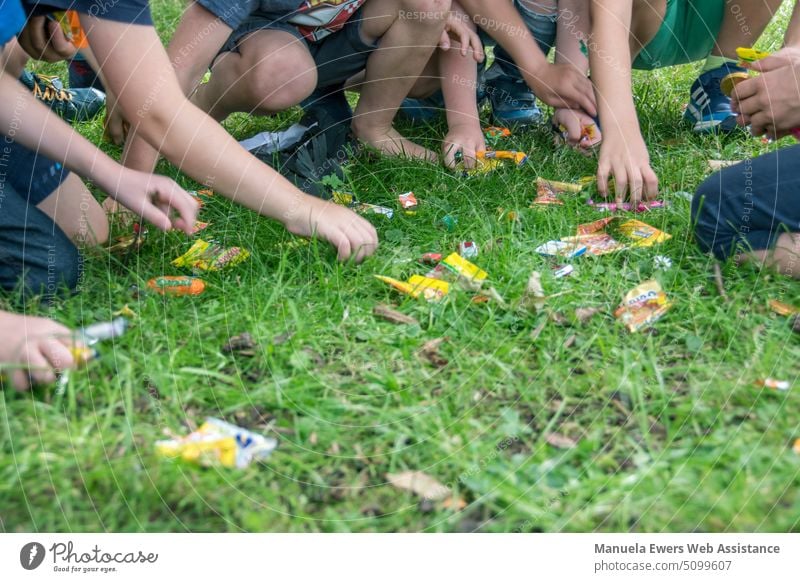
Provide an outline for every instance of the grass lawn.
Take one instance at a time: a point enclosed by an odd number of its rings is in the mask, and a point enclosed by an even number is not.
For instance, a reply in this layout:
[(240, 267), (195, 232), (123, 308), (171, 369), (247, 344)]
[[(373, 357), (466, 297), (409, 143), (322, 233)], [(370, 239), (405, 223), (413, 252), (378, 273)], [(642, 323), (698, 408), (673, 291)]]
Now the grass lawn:
[[(544, 128), (512, 137), (506, 146), (532, 153), (527, 166), (467, 180), (433, 165), (362, 156), (348, 170), (353, 189), (363, 201), (396, 207), (396, 194), (414, 189), (422, 205), (416, 216), (375, 217), (383, 244), (375, 256), (359, 266), (337, 264), (333, 251), (324, 244), (284, 248), (291, 237), (280, 227), (216, 196), (200, 216), (212, 224), (203, 236), (250, 249), (252, 258), (232, 271), (205, 277), (211, 288), (199, 298), (167, 298), (129, 290), (160, 274), (183, 274), (169, 263), (191, 244), (182, 235), (151, 232), (140, 254), (125, 262), (104, 254), (88, 254), (82, 293), (50, 307), (30, 308), (76, 327), (109, 318), (126, 303), (140, 315), (126, 336), (102, 349), (102, 359), (74, 375), (66, 392), (46, 387), (25, 394), (0, 389), (0, 531), (587, 531), (798, 531), (800, 458), (790, 447), (800, 435), (800, 345), (787, 320), (770, 313), (768, 299), (799, 303), (800, 284), (766, 272), (723, 265), (727, 302), (716, 292), (712, 260), (694, 244), (687, 201), (673, 193), (693, 190), (706, 175), (708, 158), (740, 160), (776, 148), (741, 135), (729, 138), (697, 137), (678, 121), (696, 69), (688, 66), (637, 77), (636, 94), (644, 132), (669, 206), (643, 218), (674, 236), (661, 246), (602, 257), (575, 259), (576, 274), (557, 280), (534, 248), (602, 216), (576, 197), (561, 207), (530, 210), (537, 176), (570, 182), (595, 171), (595, 162), (565, 149), (555, 150)], [(441, 305), (403, 298), (372, 277), (377, 273), (402, 278), (425, 271), (414, 260), (424, 252), (450, 253), (463, 240), (477, 240), (482, 250), (475, 262), (488, 271), (495, 287), (510, 303), (520, 298), (532, 269), (542, 272), (546, 293), (557, 294), (541, 313), (471, 302), (472, 294), (457, 290)], [(212, 415), (279, 438), (280, 447), (267, 462), (244, 470), (204, 469), (158, 458), (153, 445), (168, 431), (182, 434)], [(657, 278), (676, 305), (649, 333), (630, 334), (611, 315), (627, 291), (646, 279)], [(422, 470), (451, 487), (468, 505), (461, 511), (439, 507), (393, 488), (384, 475), (405, 470)], [(294, 113), (271, 119), (231, 118), (226, 125), (238, 139), (289, 123)], [(229, 337), (248, 331), (260, 345), (256, 357), (235, 357), (220, 351)], [(395, 326), (371, 314), (378, 303), (387, 303), (420, 321), (420, 326)], [(182, 6), (175, 0), (153, 2), (156, 19), (167, 39)], [(445, 337), (440, 352), (450, 362), (439, 368), (418, 355), (425, 341)], [(770, 376), (795, 383), (788, 393), (758, 389), (753, 382)], [(436, 148), (444, 127), (407, 130)], [(597, 307), (601, 313), (582, 326), (573, 321), (577, 307)], [(774, 25), (759, 46), (773, 50), (780, 45), (781, 28)], [(575, 448), (556, 448), (546, 441), (550, 432), (574, 439)], [(164, 163), (159, 169), (192, 190), (198, 186)], [(102, 132), (99, 120), (78, 129), (98, 143)], [(498, 207), (519, 211), (520, 224), (498, 219)], [(672, 258), (672, 269), (656, 271), (655, 255)], [(447, 213), (459, 220), (451, 232), (440, 225)], [(547, 312), (565, 315), (567, 324), (556, 324)]]

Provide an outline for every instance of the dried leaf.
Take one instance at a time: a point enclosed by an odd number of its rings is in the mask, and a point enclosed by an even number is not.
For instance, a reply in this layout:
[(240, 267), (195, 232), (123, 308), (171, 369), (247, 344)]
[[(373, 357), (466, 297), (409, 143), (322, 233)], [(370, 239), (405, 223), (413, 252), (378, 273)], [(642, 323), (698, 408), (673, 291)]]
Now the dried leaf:
[(275, 346), (284, 344), (291, 340), (294, 335), (294, 332), (290, 331), (278, 335), (273, 338), (272, 343)]
[(563, 347), (564, 349), (568, 349), (572, 347), (576, 341), (577, 340), (577, 336), (573, 334), (564, 342)]
[(564, 315), (559, 312), (554, 311), (549, 313), (549, 320), (557, 325), (561, 326), (565, 326), (569, 323), (567, 319)]
[(728, 160), (708, 160), (708, 166), (711, 171), (718, 171), (736, 164), (740, 162), (736, 161)]
[(420, 350), (419, 355), (438, 368), (444, 367), (450, 362), (439, 353), (439, 347), (449, 338), (444, 337), (431, 340), (425, 343)]
[(577, 442), (569, 437), (566, 436), (559, 433), (548, 433), (545, 439), (547, 443), (556, 448), (561, 449), (571, 449), (577, 447)]
[(584, 324), (586, 323), (601, 311), (597, 308), (593, 307), (587, 307), (585, 308), (577, 308), (575, 311), (575, 316), (579, 323)]
[(231, 337), (227, 343), (222, 348), (223, 353), (234, 353), (241, 356), (248, 357), (252, 357), (256, 355), (256, 349), (258, 345), (249, 333), (245, 332), (244, 333)]
[(769, 301), (769, 306), (772, 311), (778, 315), (783, 316), (789, 316), (796, 315), (800, 314), (800, 309), (786, 303), (773, 299)]
[(542, 308), (546, 300), (546, 296), (541, 283), (541, 275), (538, 271), (533, 271), (528, 280), (524, 296), (524, 302), (527, 307), (532, 307), (538, 311)]
[(419, 325), (419, 322), (414, 318), (395, 310), (388, 306), (380, 303), (373, 308), (373, 313), (374, 315), (392, 323), (402, 325)]
[(460, 511), (464, 509), (468, 505), (466, 501), (459, 497), (455, 497), (451, 496), (444, 500), (441, 506), (446, 509), (450, 509), (454, 511)]
[(441, 501), (451, 496), (451, 490), (432, 477), (425, 473), (420, 471), (406, 471), (394, 474), (390, 473), (386, 474), (386, 478), (392, 486), (398, 489), (411, 492), (423, 499), (435, 501)]

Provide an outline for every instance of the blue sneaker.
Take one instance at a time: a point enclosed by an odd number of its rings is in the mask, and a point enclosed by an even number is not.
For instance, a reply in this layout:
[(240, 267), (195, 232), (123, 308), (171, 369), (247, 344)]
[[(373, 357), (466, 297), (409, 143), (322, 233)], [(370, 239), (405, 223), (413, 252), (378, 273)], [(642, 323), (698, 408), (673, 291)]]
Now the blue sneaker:
[(520, 128), (539, 123), (542, 119), (542, 113), (537, 105), (535, 96), (523, 79), (516, 79), (503, 75), (486, 81), (486, 94), (492, 106), (493, 123), (499, 126)]
[(693, 124), (693, 131), (697, 133), (720, 132), (729, 133), (739, 128), (736, 121), (736, 114), (731, 111), (730, 98), (723, 93), (720, 85), (723, 78), (732, 73), (747, 71), (743, 68), (730, 62), (719, 67), (701, 74), (692, 85), (690, 101), (684, 114), (684, 119)]
[(419, 99), (411, 98), (404, 99), (398, 112), (398, 119), (414, 124), (425, 124), (434, 122), (442, 113), (445, 109), (444, 98), (441, 90), (426, 98)]

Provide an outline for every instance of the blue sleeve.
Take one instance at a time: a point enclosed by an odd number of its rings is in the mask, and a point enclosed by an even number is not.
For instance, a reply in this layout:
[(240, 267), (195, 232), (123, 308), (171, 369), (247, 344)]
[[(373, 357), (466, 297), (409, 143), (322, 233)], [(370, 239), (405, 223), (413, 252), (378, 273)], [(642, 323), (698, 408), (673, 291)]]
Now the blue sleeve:
[(26, 8), (30, 14), (46, 14), (54, 11), (67, 10), (74, 10), (80, 13), (103, 19), (132, 24), (153, 25), (148, 0), (23, 0)]
[(25, 15), (20, 0), (0, 0), (0, 46), (4, 45), (17, 35), (19, 31), (23, 28), (25, 21)]

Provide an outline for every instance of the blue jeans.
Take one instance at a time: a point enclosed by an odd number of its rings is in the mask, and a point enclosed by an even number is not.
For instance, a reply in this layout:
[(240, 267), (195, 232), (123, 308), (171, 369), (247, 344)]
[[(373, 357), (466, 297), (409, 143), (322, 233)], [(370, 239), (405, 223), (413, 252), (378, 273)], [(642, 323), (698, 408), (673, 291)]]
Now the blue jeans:
[(695, 233), (698, 243), (703, 250), (713, 252), (718, 259), (723, 260), (739, 252), (773, 249), (779, 236), (787, 232), (800, 233), (800, 145), (795, 145), (743, 162), (714, 174), (699, 186), (692, 204), (692, 217), (696, 220)]
[(9, 291), (20, 289), (24, 296), (43, 295), (48, 301), (65, 288), (73, 290), (78, 283), (81, 262), (79, 252), (73, 243), (50, 217), (35, 207), (56, 190), (69, 174), (62, 166), (16, 143), (8, 137), (0, 136), (0, 288)]
[[(546, 57), (555, 45), (557, 30), (558, 13), (550, 15), (536, 13), (522, 5), (518, 0), (514, 0), (514, 4), (527, 27)], [(502, 74), (514, 80), (522, 80), (522, 74), (510, 56), (501, 46), (497, 45), (494, 50), (495, 60), (493, 67), (497, 67)], [(490, 39), (489, 44), (494, 43)]]

